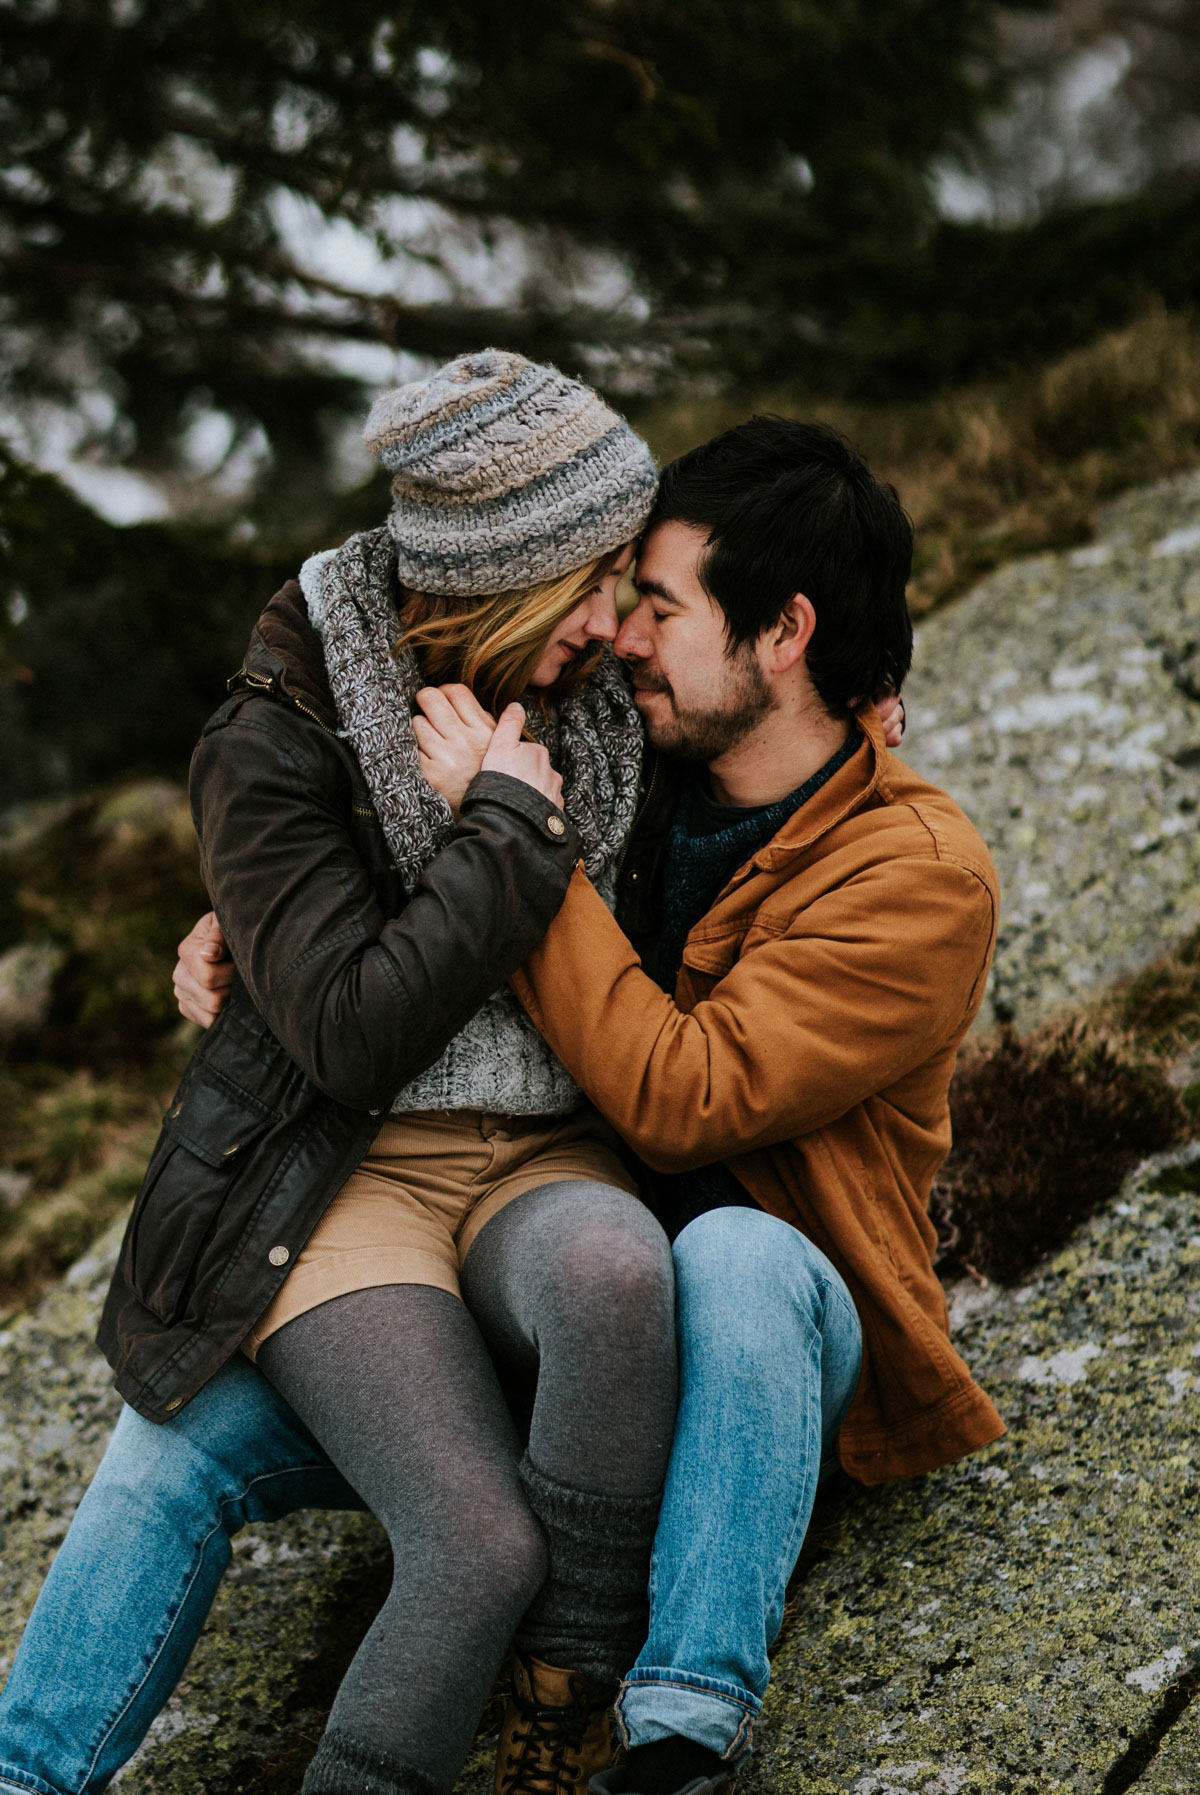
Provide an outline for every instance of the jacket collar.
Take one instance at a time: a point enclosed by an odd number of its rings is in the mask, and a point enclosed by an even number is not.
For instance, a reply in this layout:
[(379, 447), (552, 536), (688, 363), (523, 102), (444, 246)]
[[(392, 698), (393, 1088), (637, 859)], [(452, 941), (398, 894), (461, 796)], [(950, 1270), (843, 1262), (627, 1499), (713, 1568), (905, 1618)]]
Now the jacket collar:
[(854, 718), (864, 738), (862, 746), (820, 789), (789, 818), (779, 831), (755, 854), (748, 864), (770, 871), (801, 853), (864, 805), (875, 794), (885, 774), (890, 757), (879, 718), (872, 704), (859, 709)]
[[(770, 870), (799, 854), (868, 801), (880, 786), (891, 758), (877, 713), (872, 704), (856, 712), (856, 723), (864, 738), (863, 746), (825, 783), (735, 875), (735, 882), (753, 867)], [(667, 755), (648, 755), (648, 765), (654, 770), (642, 823), (647, 833), (665, 837), (685, 783), (685, 765)]]
[(297, 581), (291, 580), (277, 592), (259, 618), (250, 639), (241, 670), (229, 683), (232, 690), (242, 686), (275, 693), (299, 705), (330, 731), (338, 728), (338, 719), (326, 671), (322, 643), (309, 618), (303, 594)]

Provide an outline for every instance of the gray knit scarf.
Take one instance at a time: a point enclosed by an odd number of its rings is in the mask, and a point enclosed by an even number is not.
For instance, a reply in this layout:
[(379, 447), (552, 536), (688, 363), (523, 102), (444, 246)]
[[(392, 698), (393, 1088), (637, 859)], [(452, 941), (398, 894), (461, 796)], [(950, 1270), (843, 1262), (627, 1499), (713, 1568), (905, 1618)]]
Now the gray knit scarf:
[[(395, 865), (407, 890), (412, 892), (422, 871), (449, 838), (454, 826), (450, 806), (422, 777), (411, 721), (414, 695), (425, 682), (412, 651), (394, 647), (402, 631), (392, 600), (395, 547), (386, 528), (353, 535), (341, 548), (314, 556), (301, 568), (300, 581), (312, 623), (321, 638), (328, 676), (342, 732), (357, 755)], [(532, 702), (527, 707), (527, 732), (546, 746), (563, 780), (563, 807), (580, 832), (588, 875), (611, 907), (618, 865), (638, 804), (643, 737), (627, 676), (617, 659), (607, 651), (595, 671), (553, 713)], [(578, 1106), (582, 1093), (505, 987), (454, 1038), (438, 1061), (404, 1088), (393, 1103), (394, 1111), (480, 1109), (507, 1115), (562, 1115)]]

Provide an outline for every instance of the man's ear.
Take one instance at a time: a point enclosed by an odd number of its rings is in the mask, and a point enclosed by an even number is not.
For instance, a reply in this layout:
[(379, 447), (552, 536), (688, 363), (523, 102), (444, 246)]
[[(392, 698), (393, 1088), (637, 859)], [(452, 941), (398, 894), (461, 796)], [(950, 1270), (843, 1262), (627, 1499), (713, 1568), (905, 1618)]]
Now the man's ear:
[(763, 634), (761, 652), (767, 670), (779, 673), (786, 672), (802, 658), (815, 630), (816, 618), (814, 609), (809, 599), (803, 593), (795, 593), (788, 602), (776, 623)]

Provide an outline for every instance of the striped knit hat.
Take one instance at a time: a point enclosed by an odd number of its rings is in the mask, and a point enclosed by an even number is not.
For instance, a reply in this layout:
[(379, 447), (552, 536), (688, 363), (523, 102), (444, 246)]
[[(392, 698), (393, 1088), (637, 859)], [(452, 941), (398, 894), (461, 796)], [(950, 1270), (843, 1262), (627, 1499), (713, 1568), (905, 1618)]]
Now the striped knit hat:
[(487, 349), (456, 358), (427, 378), (383, 393), (371, 409), (363, 434), (367, 447), (394, 476), (389, 528), (397, 546), (399, 578), (411, 590), (466, 598), (555, 580), (638, 535), (649, 513), (658, 480), (648, 446), (591, 389), (557, 370), (508, 351)]

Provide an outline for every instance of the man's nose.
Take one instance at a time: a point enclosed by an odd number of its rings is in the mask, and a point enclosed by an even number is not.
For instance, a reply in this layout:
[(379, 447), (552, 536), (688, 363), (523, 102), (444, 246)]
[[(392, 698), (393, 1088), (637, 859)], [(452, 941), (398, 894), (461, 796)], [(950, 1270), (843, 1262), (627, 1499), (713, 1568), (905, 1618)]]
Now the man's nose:
[(623, 619), (613, 641), (614, 652), (619, 656), (636, 660), (648, 658), (648, 645), (644, 631), (639, 629), (636, 609)]

